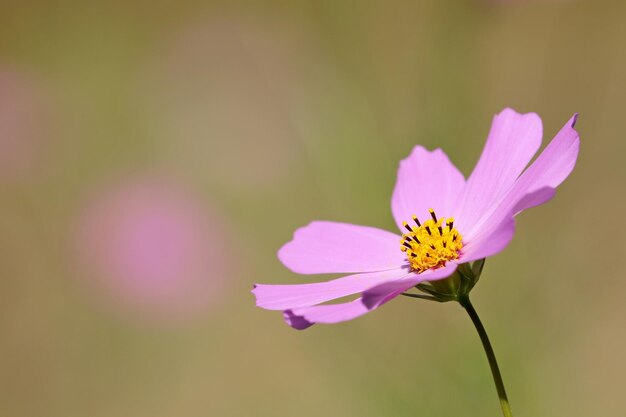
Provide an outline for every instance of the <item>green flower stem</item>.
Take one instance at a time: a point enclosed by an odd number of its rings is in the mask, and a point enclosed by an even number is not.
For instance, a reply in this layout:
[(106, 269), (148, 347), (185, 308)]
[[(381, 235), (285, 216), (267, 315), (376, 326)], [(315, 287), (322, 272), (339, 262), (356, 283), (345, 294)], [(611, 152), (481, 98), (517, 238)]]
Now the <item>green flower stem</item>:
[(506, 417), (512, 417), (512, 413), (506, 393), (502, 378), (494, 352), (485, 329), (476, 311), (470, 301), (468, 296), (459, 298), (459, 303), (465, 308), (477, 330), (486, 353), (500, 402), (503, 414)]

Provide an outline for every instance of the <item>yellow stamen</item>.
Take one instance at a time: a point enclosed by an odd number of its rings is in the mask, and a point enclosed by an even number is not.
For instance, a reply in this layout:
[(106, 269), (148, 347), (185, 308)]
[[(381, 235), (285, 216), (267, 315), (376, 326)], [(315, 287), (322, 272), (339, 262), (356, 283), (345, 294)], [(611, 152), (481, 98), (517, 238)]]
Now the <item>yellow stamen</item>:
[(401, 246), (401, 251), (405, 252), (411, 268), (418, 273), (424, 272), (429, 269), (435, 269), (444, 266), (447, 261), (457, 259), (463, 246), (462, 237), (459, 232), (454, 226), (454, 218), (444, 218), (438, 219), (433, 209), (430, 209), (429, 212), (432, 218), (421, 224), (415, 215), (412, 217), (417, 226), (411, 226), (407, 223), (403, 221), (403, 225), (409, 232), (402, 235)]

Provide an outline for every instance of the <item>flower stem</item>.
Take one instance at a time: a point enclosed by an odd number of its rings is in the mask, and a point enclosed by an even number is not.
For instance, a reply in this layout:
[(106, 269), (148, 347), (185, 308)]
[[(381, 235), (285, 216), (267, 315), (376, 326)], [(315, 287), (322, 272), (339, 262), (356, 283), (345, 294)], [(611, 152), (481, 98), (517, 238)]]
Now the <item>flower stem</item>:
[(506, 393), (502, 378), (494, 352), (485, 329), (476, 311), (470, 301), (468, 296), (459, 298), (459, 302), (465, 309), (469, 315), (479, 335), (487, 356), (498, 395), (504, 417), (512, 417), (512, 413)]

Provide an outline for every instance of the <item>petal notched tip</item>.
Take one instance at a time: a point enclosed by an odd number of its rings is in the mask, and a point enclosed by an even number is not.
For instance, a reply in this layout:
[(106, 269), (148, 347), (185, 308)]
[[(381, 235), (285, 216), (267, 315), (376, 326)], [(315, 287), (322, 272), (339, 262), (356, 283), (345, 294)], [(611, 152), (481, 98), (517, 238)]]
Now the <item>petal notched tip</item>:
[(284, 310), (283, 315), (284, 321), (291, 327), (297, 330), (304, 330), (312, 326), (314, 323), (310, 322), (303, 317), (298, 315), (294, 314), (292, 310)]
[(539, 115), (537, 113), (533, 112), (525, 113), (521, 113), (510, 107), (506, 107), (498, 113), (497, 112), (496, 117), (501, 116), (508, 117), (512, 117), (519, 116), (523, 117), (527, 116), (532, 118), (536, 118), (540, 120), (541, 120)]
[(400, 164), (410, 164), (417, 158), (423, 158), (428, 157), (433, 155), (439, 157), (443, 157), (447, 158), (447, 156), (443, 150), (439, 147), (433, 149), (429, 149), (421, 145), (415, 145), (408, 156), (400, 161)]
[(295, 273), (300, 274), (308, 274), (307, 270), (300, 265), (299, 258), (302, 258), (299, 248), (298, 241), (306, 239), (308, 231), (323, 222), (317, 221), (312, 221), (307, 224), (294, 230), (291, 239), (280, 247), (276, 253), (276, 255), (279, 260), (286, 268)]
[(252, 288), (251, 292), (255, 298), (255, 305), (260, 308), (267, 309), (271, 309), (271, 299), (268, 303), (268, 298), (266, 292), (263, 291), (272, 285), (257, 284), (253, 284), (253, 288)]

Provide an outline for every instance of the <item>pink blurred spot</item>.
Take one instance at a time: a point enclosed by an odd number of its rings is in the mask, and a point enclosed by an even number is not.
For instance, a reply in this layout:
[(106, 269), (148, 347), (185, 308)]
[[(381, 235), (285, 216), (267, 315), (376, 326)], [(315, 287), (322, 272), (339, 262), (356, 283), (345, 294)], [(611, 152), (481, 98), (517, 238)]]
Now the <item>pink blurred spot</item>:
[(170, 182), (164, 182), (155, 178), (147, 177), (135, 179), (104, 190), (87, 205), (79, 222), (76, 252), (83, 272), (103, 295), (136, 313), (164, 320), (176, 320), (200, 314), (213, 306), (223, 292), (227, 280), (232, 272), (229, 267), (228, 246), (222, 225), (217, 216), (186, 191)]
[(0, 67), (0, 181), (14, 181), (30, 174), (36, 166), (38, 157), (41, 152), (40, 146), (44, 135), (44, 127), (47, 123), (43, 101), (33, 82), (24, 76)]

